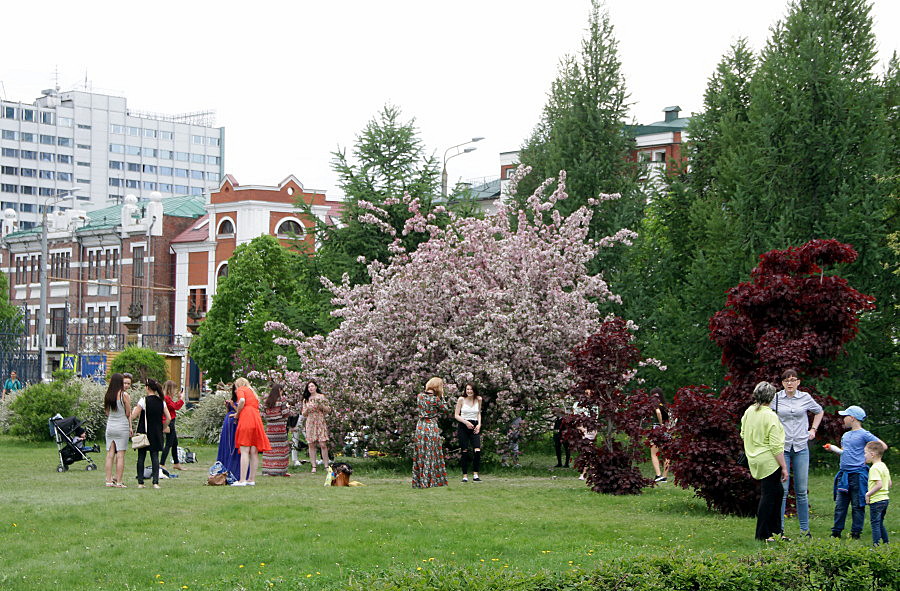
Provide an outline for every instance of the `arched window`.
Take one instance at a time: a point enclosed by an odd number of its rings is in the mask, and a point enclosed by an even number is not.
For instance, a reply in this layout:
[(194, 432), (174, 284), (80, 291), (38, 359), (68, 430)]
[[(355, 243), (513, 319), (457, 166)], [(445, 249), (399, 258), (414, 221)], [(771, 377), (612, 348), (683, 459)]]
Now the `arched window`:
[(292, 219), (286, 219), (279, 224), (276, 233), (279, 236), (302, 236), (305, 234), (305, 230), (300, 223)]
[(228, 276), (228, 264), (224, 262), (219, 268), (217, 272), (217, 281), (223, 278)]
[(218, 231), (218, 235), (233, 235), (235, 232), (235, 228), (233, 223), (230, 219), (226, 218), (219, 225)]

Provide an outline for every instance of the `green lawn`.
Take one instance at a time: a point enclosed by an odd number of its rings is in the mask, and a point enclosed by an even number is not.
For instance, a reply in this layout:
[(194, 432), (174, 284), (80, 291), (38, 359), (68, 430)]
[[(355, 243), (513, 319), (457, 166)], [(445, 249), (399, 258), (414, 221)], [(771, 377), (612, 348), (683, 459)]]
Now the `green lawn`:
[[(0, 588), (8, 590), (185, 588), (197, 589), (335, 588), (363, 573), (387, 568), (413, 570), (425, 563), (522, 570), (583, 568), (612, 557), (665, 554), (675, 549), (741, 556), (761, 549), (753, 539), (754, 519), (725, 517), (707, 511), (704, 503), (671, 483), (646, 490), (642, 496), (619, 497), (599, 495), (588, 491), (573, 470), (550, 470), (551, 457), (538, 453), (526, 455), (523, 469), (486, 468), (483, 483), (460, 483), (458, 467), (451, 470), (451, 486), (432, 490), (412, 490), (407, 473), (384, 461), (354, 461), (355, 477), (367, 485), (359, 488), (324, 488), (322, 476), (297, 471), (292, 478), (258, 477), (257, 487), (205, 487), (206, 471), (215, 456), (215, 448), (197, 447), (199, 463), (190, 465), (178, 480), (162, 481), (162, 490), (136, 489), (131, 476), (128, 489), (103, 488), (103, 454), (93, 454), (100, 470), (86, 473), (84, 461), (74, 464), (68, 473), (56, 473), (56, 446), (29, 444), (0, 436)], [(811, 478), (812, 530), (816, 537), (828, 536), (832, 511), (830, 474), (817, 474)], [(133, 475), (136, 452), (127, 452), (126, 475)], [(789, 536), (798, 530), (795, 519), (786, 528)]]

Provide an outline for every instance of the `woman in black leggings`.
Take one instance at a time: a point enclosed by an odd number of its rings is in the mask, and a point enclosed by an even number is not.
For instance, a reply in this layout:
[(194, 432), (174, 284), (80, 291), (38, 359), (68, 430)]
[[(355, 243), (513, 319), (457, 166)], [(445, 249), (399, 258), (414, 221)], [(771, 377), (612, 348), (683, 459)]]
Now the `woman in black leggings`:
[(481, 436), (480, 438), (482, 400), (472, 384), (466, 384), (464, 396), (460, 396), (457, 401), (454, 417), (459, 423), (458, 428), (458, 434), (461, 450), (462, 482), (468, 482), (468, 471), (471, 464), (474, 482), (481, 482), (479, 474), (481, 451)]

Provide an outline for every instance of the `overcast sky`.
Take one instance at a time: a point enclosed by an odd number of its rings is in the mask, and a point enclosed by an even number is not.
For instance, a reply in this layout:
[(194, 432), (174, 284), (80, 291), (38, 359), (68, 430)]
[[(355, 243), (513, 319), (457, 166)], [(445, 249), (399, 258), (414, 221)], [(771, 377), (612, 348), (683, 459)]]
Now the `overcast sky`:
[[(341, 196), (331, 166), (331, 154), (338, 146), (351, 148), (357, 134), (386, 102), (399, 106), (406, 117), (414, 117), (428, 150), (442, 157), (446, 148), (475, 136), (485, 136), (475, 152), (452, 159), (448, 167), (450, 182), (499, 175), (498, 153), (517, 149), (537, 122), (561, 55), (577, 52), (587, 24), (590, 0), (457, 0), (451, 3), (422, 0), (267, 1), (248, 2), (187, 0), (146, 2), (46, 0), (36, 5), (24, 2), (4, 2), (0, 84), (0, 97), (29, 103), (58, 79), (62, 91), (82, 88), (127, 97), (130, 109), (174, 114), (202, 110), (216, 110), (218, 125), (226, 127), (225, 168), (242, 184), (275, 184), (292, 173), (309, 189), (325, 189), (331, 197)], [(786, 14), (787, 0), (607, 0), (636, 121), (645, 124), (661, 119), (664, 106), (680, 105), (683, 115), (700, 110), (706, 82), (724, 52), (738, 38), (747, 37), (755, 49), (762, 48), (772, 25)], [(900, 0), (874, 0), (874, 15), (881, 67), (900, 44)]]

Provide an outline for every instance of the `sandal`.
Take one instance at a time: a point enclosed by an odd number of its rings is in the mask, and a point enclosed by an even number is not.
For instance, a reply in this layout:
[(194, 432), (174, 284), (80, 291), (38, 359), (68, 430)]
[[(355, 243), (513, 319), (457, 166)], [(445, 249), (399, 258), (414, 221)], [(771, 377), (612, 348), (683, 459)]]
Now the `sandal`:
[(127, 487), (124, 483), (116, 482), (113, 486), (117, 488), (127, 488)]
[(115, 487), (116, 485), (115, 481), (106, 481), (105, 483), (105, 487)]
[(146, 488), (147, 487), (143, 484), (138, 484), (137, 488), (142, 489)]
[(316, 472), (316, 468), (314, 465), (311, 470), (311, 473), (315, 474)]

